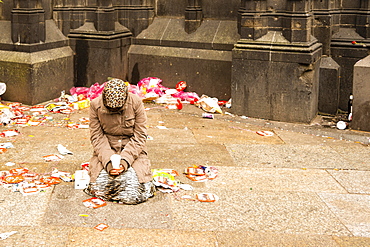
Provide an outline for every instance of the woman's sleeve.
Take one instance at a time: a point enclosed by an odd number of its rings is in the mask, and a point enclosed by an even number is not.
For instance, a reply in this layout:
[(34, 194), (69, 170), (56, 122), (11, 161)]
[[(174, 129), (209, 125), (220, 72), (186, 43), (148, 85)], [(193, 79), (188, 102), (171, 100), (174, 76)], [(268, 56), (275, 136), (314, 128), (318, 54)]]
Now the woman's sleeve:
[(114, 153), (114, 151), (112, 150), (108, 140), (102, 129), (99, 118), (97, 113), (97, 109), (92, 105), (90, 107), (90, 111), (89, 115), (90, 121), (89, 125), (90, 133), (90, 140), (94, 150), (95, 154), (97, 154), (99, 160), (103, 165), (105, 168), (109, 161), (110, 163), (110, 158)]
[(139, 155), (143, 150), (145, 146), (147, 137), (147, 132), (146, 125), (147, 117), (145, 111), (143, 102), (140, 100), (136, 100), (132, 106), (135, 108), (133, 109), (135, 116), (135, 120), (133, 134), (129, 141), (125, 146), (121, 153), (121, 157), (130, 165), (132, 165), (133, 161), (137, 159)]

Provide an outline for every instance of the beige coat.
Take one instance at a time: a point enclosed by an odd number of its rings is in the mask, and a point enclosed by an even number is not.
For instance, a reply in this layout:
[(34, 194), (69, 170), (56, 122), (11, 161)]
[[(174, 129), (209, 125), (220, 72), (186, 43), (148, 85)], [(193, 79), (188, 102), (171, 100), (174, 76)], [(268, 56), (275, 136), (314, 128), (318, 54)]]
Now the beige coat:
[(129, 93), (125, 104), (122, 111), (116, 112), (109, 111), (103, 104), (102, 95), (91, 101), (90, 112), (90, 138), (94, 151), (93, 156), (90, 161), (89, 171), (91, 182), (95, 182), (102, 169), (111, 170), (110, 156), (114, 154), (120, 154), (122, 160), (121, 164), (128, 164), (133, 167), (137, 174), (140, 183), (151, 181), (152, 177), (150, 166), (150, 162), (147, 156), (146, 141), (147, 137), (146, 122), (147, 118), (142, 100), (136, 95)]

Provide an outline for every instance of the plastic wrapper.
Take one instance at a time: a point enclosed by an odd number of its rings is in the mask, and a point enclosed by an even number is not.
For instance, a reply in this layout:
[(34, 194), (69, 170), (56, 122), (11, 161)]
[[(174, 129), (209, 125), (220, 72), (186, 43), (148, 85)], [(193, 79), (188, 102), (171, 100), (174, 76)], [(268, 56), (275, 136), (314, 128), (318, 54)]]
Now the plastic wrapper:
[(10, 231), (12, 232), (1, 233), (0, 235), (0, 239), (3, 240), (7, 239), (7, 238), (16, 233), (18, 232), (16, 231)]
[(202, 95), (201, 97), (195, 104), (200, 108), (207, 112), (214, 113), (218, 113), (222, 114), (222, 111), (219, 105), (218, 104), (218, 99), (216, 98), (211, 98), (205, 95)]
[(10, 124), (12, 120), (15, 116), (15, 114), (11, 111), (9, 107), (4, 105), (0, 104), (0, 123), (3, 124)]
[(166, 94), (156, 99), (155, 102), (157, 104), (176, 104), (177, 102), (177, 98), (174, 98), (173, 96)]
[(4, 182), (8, 184), (14, 184), (22, 182), (24, 179), (25, 178), (21, 175), (12, 175), (8, 176), (5, 176), (3, 179)]
[(199, 165), (197, 166), (189, 167), (185, 169), (184, 173), (186, 174), (186, 177), (195, 182), (204, 182), (208, 180), (212, 180), (216, 178), (218, 175), (218, 170), (216, 167), (210, 166), (203, 166)]
[(27, 173), (30, 171), (26, 168), (15, 168), (10, 170), (9, 169), (9, 173), (13, 174), (14, 175), (22, 175)]
[(90, 87), (72, 87), (70, 90), (71, 95), (84, 95), (86, 98), (91, 100), (97, 97), (102, 94), (103, 88), (104, 90), (105, 83), (104, 83), (100, 85), (99, 83), (95, 83)]
[(189, 167), (185, 169), (185, 173), (189, 175), (205, 175), (205, 170), (199, 167)]
[(69, 109), (69, 107), (67, 103), (65, 102), (53, 102), (55, 103), (50, 103), (45, 106), (45, 110), (46, 109), (51, 112), (55, 112), (54, 113), (61, 111), (59, 110), (68, 109)]
[(258, 135), (265, 136), (272, 136), (275, 134), (273, 132), (269, 131), (258, 131), (256, 132)]
[(100, 231), (102, 231), (108, 228), (109, 226), (107, 224), (101, 223), (99, 224), (93, 228)]
[(5, 130), (2, 132), (0, 134), (1, 137), (11, 137), (19, 135), (19, 134), (18, 130), (12, 129), (8, 129), (10, 130)]
[(4, 188), (10, 189), (14, 192), (20, 192), (24, 195), (30, 195), (38, 193), (45, 190), (45, 189), (57, 184), (62, 181), (60, 177), (54, 177), (57, 172), (60, 172), (56, 169), (54, 169), (51, 176), (40, 174), (30, 171), (26, 168), (17, 168), (7, 171), (0, 171), (0, 182)]
[(172, 97), (177, 98), (181, 99), (179, 100), (190, 102), (192, 104), (197, 103), (195, 102), (199, 101), (199, 97), (197, 93), (193, 92), (188, 92), (180, 91), (172, 95)]
[(0, 95), (4, 94), (6, 92), (6, 88), (7, 88), (5, 83), (1, 82), (0, 83)]
[(174, 176), (169, 173), (165, 172), (158, 170), (160, 171), (154, 171), (153, 174), (153, 182), (156, 187), (157, 185), (157, 189), (163, 192), (172, 192), (177, 191), (180, 189)]
[(21, 186), (19, 191), (24, 195), (30, 195), (34, 194), (39, 193), (39, 189), (40, 190), (37, 186), (31, 186), (33, 187), (27, 186)]
[(87, 199), (83, 201), (84, 206), (88, 207), (89, 208), (94, 208), (94, 209), (102, 207), (107, 205), (107, 203), (103, 200), (99, 198), (95, 197), (94, 197)]
[(200, 176), (198, 175), (186, 175), (186, 177), (195, 182), (204, 182), (208, 180), (208, 177), (205, 175)]
[(88, 108), (90, 105), (90, 100), (88, 99), (83, 99), (85, 100), (81, 100), (76, 102), (71, 103), (72, 108), (78, 110)]
[(51, 176), (52, 177), (60, 178), (61, 179), (65, 182), (72, 182), (73, 180), (71, 173), (57, 170), (56, 168), (52, 173)]
[(209, 113), (203, 113), (202, 116), (203, 118), (214, 119), (214, 115)]
[(51, 177), (52, 176), (48, 177), (44, 177), (40, 179), (40, 183), (41, 182), (48, 185), (53, 185), (61, 183), (62, 180), (60, 178), (56, 177)]
[(73, 152), (72, 152), (62, 145), (60, 144), (57, 145), (57, 150), (58, 150), (60, 154), (65, 155), (69, 154), (72, 155), (73, 155)]
[(219, 200), (219, 197), (217, 195), (210, 193), (198, 193), (200, 194), (196, 194), (196, 197), (198, 201), (203, 202), (215, 202)]
[(89, 162), (85, 162), (81, 164), (82, 171), (83, 170), (89, 171)]
[(187, 184), (179, 184), (180, 189), (188, 191), (190, 191), (194, 189), (191, 185)]
[(172, 169), (152, 169), (152, 173), (154, 174), (155, 173), (162, 172), (167, 173), (175, 177), (175, 176), (179, 176), (178, 172), (176, 170)]
[(188, 84), (184, 81), (179, 81), (176, 85), (176, 90), (179, 91), (184, 91), (186, 89), (187, 85)]
[(59, 161), (64, 158), (62, 155), (54, 154), (50, 154), (52, 155), (47, 155), (42, 157), (45, 161), (49, 162), (53, 161), (56, 162), (54, 161)]
[(140, 80), (137, 85), (139, 87), (140, 91), (144, 96), (148, 93), (154, 93), (158, 95), (158, 96), (162, 96), (164, 93), (168, 88), (167, 88), (162, 85), (161, 84), (162, 80), (158, 78), (154, 77), (148, 77)]

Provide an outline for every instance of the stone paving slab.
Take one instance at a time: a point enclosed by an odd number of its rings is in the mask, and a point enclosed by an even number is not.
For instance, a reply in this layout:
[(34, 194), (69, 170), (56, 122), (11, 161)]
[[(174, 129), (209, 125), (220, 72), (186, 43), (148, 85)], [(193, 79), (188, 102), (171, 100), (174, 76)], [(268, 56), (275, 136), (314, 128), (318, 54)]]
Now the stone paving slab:
[(46, 191), (31, 195), (25, 196), (19, 192), (13, 192), (10, 190), (0, 186), (0, 225), (5, 226), (40, 226), (51, 196), (52, 192), (52, 187), (46, 189)]
[(319, 193), (320, 198), (327, 204), (330, 209), (347, 228), (351, 231), (354, 236), (361, 237), (370, 237), (370, 195), (343, 194)]
[(325, 170), (311, 169), (304, 170), (302, 169), (276, 168), (252, 168), (230, 167), (218, 167), (219, 171), (219, 174), (217, 178), (211, 181), (206, 182), (206, 186), (212, 188), (222, 188), (235, 190), (249, 188), (255, 192), (258, 191), (292, 191), (315, 192), (344, 193), (348, 192)]
[(172, 114), (165, 113), (147, 113), (154, 116), (149, 118), (148, 124), (152, 126), (160, 123), (170, 128), (184, 128), (195, 129), (193, 128), (202, 129), (217, 129), (234, 128), (242, 130), (247, 131), (255, 132), (261, 130), (268, 130), (265, 128), (251, 125), (243, 123), (238, 121), (228, 120), (223, 119), (223, 115), (217, 114), (213, 114), (214, 119), (211, 119), (202, 117), (203, 111), (196, 114), (185, 114), (181, 111), (182, 112), (176, 112)]
[(351, 167), (352, 169), (365, 170), (370, 170), (370, 146), (363, 145), (358, 143), (354, 143), (353, 145), (340, 145), (332, 146), (333, 149), (337, 152), (346, 160), (351, 163)]
[(218, 242), (218, 246), (242, 247), (246, 246), (261, 247), (274, 247), (278, 246), (291, 247), (315, 247), (319, 246), (334, 247), (338, 247), (338, 245), (334, 239), (330, 236), (320, 235), (313, 235), (283, 234), (279, 234), (272, 232), (265, 232), (243, 231), (229, 231), (225, 232), (219, 231), (216, 233)]
[(71, 240), (67, 246), (128, 246), (136, 247), (173, 246), (217, 246), (217, 240), (215, 234), (211, 232), (187, 231), (152, 229), (117, 229), (109, 228), (101, 232), (94, 229), (76, 228), (71, 231), (70, 238)]
[[(113, 228), (172, 228), (172, 222), (171, 218), (172, 212), (167, 197), (160, 193), (155, 196), (144, 203), (136, 205), (123, 205), (109, 202), (106, 206), (95, 209), (91, 209), (84, 206), (82, 201), (91, 197), (86, 194), (81, 190), (75, 190), (72, 183), (69, 185), (62, 185), (56, 186), (54, 190), (43, 220), (43, 224), (50, 225), (55, 225), (75, 227), (93, 227), (103, 222)], [(79, 215), (88, 215), (87, 217)]]
[(309, 145), (333, 145), (337, 144), (339, 145), (343, 145), (344, 143), (350, 145), (354, 143), (352, 142), (345, 141), (343, 140), (339, 140), (332, 138), (328, 137), (324, 137), (312, 135), (300, 133), (284, 130), (274, 129), (274, 132), (287, 144)]
[(339, 246), (344, 247), (365, 247), (370, 246), (370, 238), (360, 237), (347, 237), (343, 236), (341, 237), (333, 236), (333, 239), (337, 242)]
[(10, 148), (5, 153), (0, 156), (0, 162), (5, 163), (10, 161), (18, 163), (25, 163), (23, 162), (31, 163), (44, 162), (43, 155), (58, 154), (57, 145), (61, 144), (74, 153), (73, 155), (65, 155), (67, 162), (76, 162), (91, 156), (92, 148), (89, 139), (89, 130), (83, 129), (70, 130), (65, 127), (50, 127), (38, 126), (36, 127), (25, 127), (19, 130), (21, 135), (9, 138), (0, 138), (2, 142), (12, 142), (14, 148)]
[(191, 130), (185, 129), (167, 129), (149, 128), (147, 132), (150, 137), (153, 137), (153, 140), (148, 140), (147, 145), (160, 143), (163, 144), (173, 144), (177, 143), (190, 144), (194, 144), (198, 142), (195, 139)]
[(242, 230), (245, 231), (268, 232), (296, 234), (306, 234), (313, 235), (318, 234), (327, 235), (350, 236), (351, 232), (344, 226), (315, 193), (264, 191), (256, 192), (248, 190), (237, 190), (210, 188), (205, 189), (197, 189), (191, 193), (214, 193), (221, 199), (213, 203), (203, 203), (196, 201), (189, 201), (172, 199), (174, 229), (185, 230), (224, 231), (232, 229), (236, 231)]
[(245, 131), (238, 129), (231, 129), (231, 128), (226, 131), (223, 129), (216, 130), (206, 129), (193, 129), (194, 136), (198, 143), (206, 144), (215, 143), (250, 144), (283, 144), (282, 140), (276, 135), (272, 136), (261, 136), (257, 134), (253, 131)]
[(195, 165), (230, 166), (235, 165), (232, 158), (224, 145), (216, 144), (211, 145), (207, 144), (175, 144), (167, 145), (165, 150), (161, 144), (148, 143), (148, 154), (152, 164), (156, 164), (156, 168), (160, 168), (169, 167), (180, 165), (184, 166), (184, 168)]
[(276, 145), (258, 144), (254, 145), (248, 144), (244, 145), (238, 144), (226, 144), (227, 149), (234, 159), (234, 162), (240, 166), (257, 167), (263, 167), (308, 168), (335, 169), (345, 168), (350, 169), (352, 164), (342, 158), (343, 157), (330, 147), (319, 145), (288, 145), (290, 144)]
[(370, 194), (370, 171), (364, 171), (342, 170), (338, 170), (340, 171), (332, 170), (328, 170), (329, 173), (350, 193), (357, 194), (355, 193), (362, 194)]
[(70, 227), (62, 226), (52, 226), (34, 226), (30, 227), (12, 226), (1, 226), (1, 233), (8, 232), (17, 231), (17, 232), (4, 240), (0, 240), (0, 245), (8, 247), (31, 246), (66, 246), (70, 240), (69, 239), (69, 235), (71, 231)]

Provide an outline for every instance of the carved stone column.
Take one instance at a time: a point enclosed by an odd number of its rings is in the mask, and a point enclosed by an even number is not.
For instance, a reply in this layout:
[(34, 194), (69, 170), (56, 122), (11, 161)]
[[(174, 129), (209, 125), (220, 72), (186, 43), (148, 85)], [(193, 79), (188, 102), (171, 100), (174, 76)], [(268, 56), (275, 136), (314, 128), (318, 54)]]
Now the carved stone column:
[(311, 21), (312, 15), (309, 1), (287, 0), (278, 1), (275, 9), (266, 10), (266, 1), (242, 0), (240, 27), (241, 39), (234, 45), (232, 63), (232, 83), (231, 87), (233, 104), (232, 109), (235, 114), (280, 121), (309, 123), (316, 116), (318, 109), (319, 77), (319, 65), (322, 52), (321, 46), (311, 34)]
[(252, 39), (254, 40), (259, 38), (266, 34), (268, 30), (268, 19), (265, 13), (267, 8), (267, 4), (266, 0), (241, 0), (241, 6), (239, 10), (238, 19), (238, 25), (239, 33), (242, 39)]
[(128, 28), (134, 36), (136, 36), (149, 26), (153, 22), (154, 16), (154, 0), (114, 0), (113, 5), (117, 12), (118, 22), (122, 25)]
[(74, 61), (75, 79), (74, 84), (77, 86), (90, 86), (97, 82), (104, 83), (108, 77), (115, 77), (123, 79), (127, 79), (127, 54), (131, 41), (132, 33), (125, 27), (120, 24), (116, 19), (116, 14), (112, 0), (98, 0), (87, 7), (92, 8), (96, 4), (94, 15), (91, 15), (91, 19), (88, 18), (84, 25), (76, 29), (71, 30), (68, 36), (70, 39), (70, 44), (76, 55)]
[(340, 77), (340, 67), (336, 61), (331, 56), (331, 41), (333, 33), (339, 30), (339, 2), (330, 0), (313, 0), (313, 11), (314, 15), (313, 34), (323, 46), (323, 57), (320, 64), (319, 83), (319, 112), (331, 114), (336, 114), (339, 108)]
[(365, 131), (370, 131), (370, 100), (369, 96), (370, 86), (370, 56), (368, 56), (363, 59), (357, 62), (354, 66), (353, 92), (354, 99), (353, 100), (353, 118), (351, 126), (354, 129)]
[(97, 10), (95, 11), (95, 15), (94, 24), (97, 31), (114, 31), (115, 29), (115, 15), (114, 10), (112, 4), (112, 0), (97, 0)]
[(191, 33), (197, 30), (197, 29), (201, 24), (203, 19), (202, 6), (202, 0), (188, 0), (188, 5), (186, 9), (185, 10), (185, 30), (187, 33)]
[(311, 4), (311, 0), (287, 0), (287, 10), (286, 17), (283, 18), (283, 34), (286, 39), (291, 42), (309, 42), (311, 38), (312, 19)]
[(45, 42), (45, 20), (44, 11), (41, 5), (41, 0), (14, 0), (14, 7), (12, 11), (12, 40), (14, 43), (35, 44), (33, 43)]
[(356, 17), (356, 30), (358, 34), (359, 34), (366, 39), (369, 39), (370, 37), (370, 25), (369, 27), (370, 19), (370, 2), (365, 0), (362, 0), (361, 2), (361, 6)]
[(0, 81), (7, 83), (7, 90), (1, 99), (12, 101), (18, 101), (29, 105), (40, 103), (58, 97), (63, 90), (69, 90), (73, 85), (73, 56), (71, 48), (68, 45), (68, 40), (63, 35), (51, 19), (52, 13), (50, 2), (39, 0), (17, 0), (13, 1), (4, 1), (0, 3), (4, 9), (8, 11), (0, 23)]

